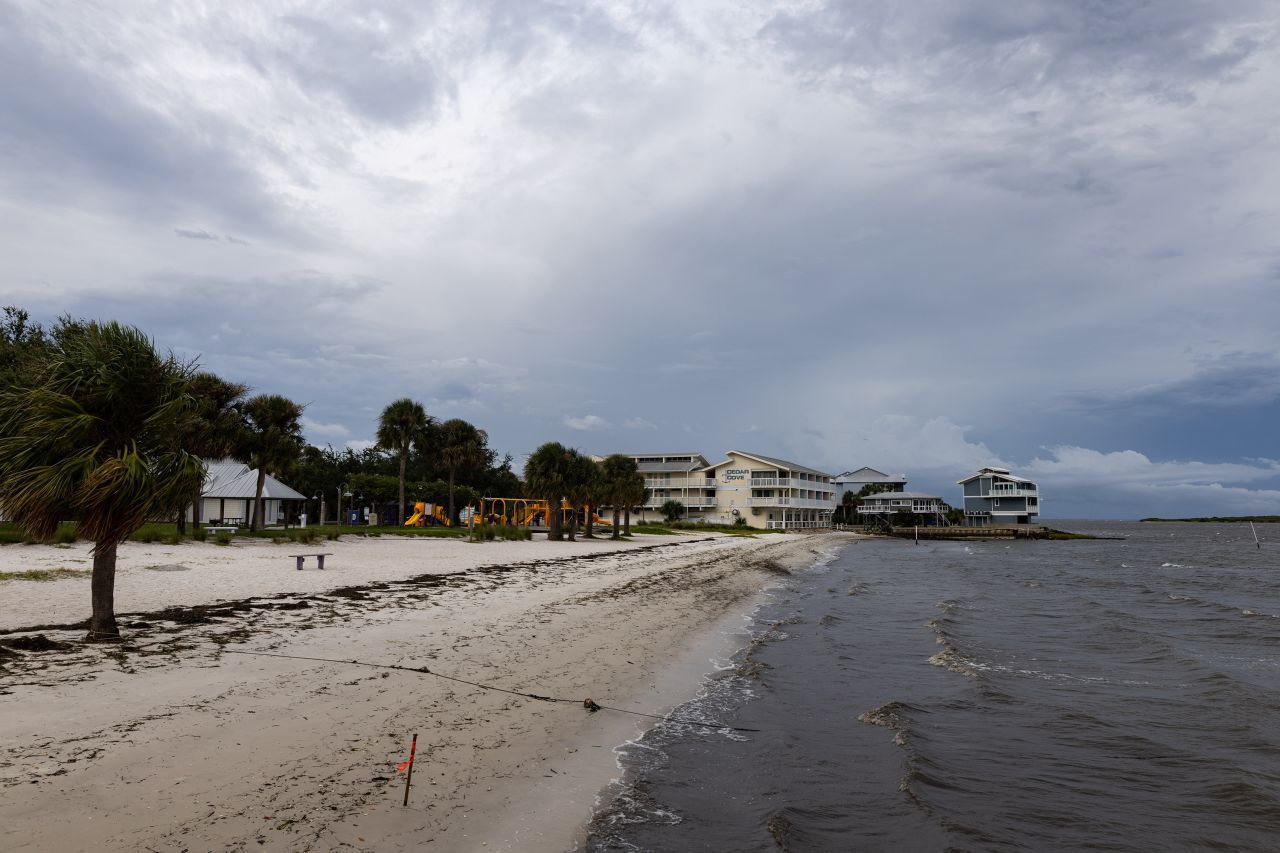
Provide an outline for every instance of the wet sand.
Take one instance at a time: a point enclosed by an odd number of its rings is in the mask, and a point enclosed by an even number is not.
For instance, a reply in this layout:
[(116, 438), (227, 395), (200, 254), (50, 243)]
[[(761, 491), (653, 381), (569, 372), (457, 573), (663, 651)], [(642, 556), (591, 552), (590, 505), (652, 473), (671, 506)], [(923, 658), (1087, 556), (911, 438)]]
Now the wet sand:
[[(0, 657), (0, 848), (7, 850), (567, 850), (578, 840), (598, 791), (618, 774), (612, 748), (654, 724), (649, 718), (583, 708), (582, 700), (659, 715), (690, 696), (727, 629), (780, 572), (807, 565), (841, 536), (645, 537), (634, 543), (461, 543), (436, 540), (340, 542), (331, 574), (275, 566), (289, 546), (185, 546), (130, 555), (134, 599), (141, 615), (123, 619), (128, 639), (121, 647), (81, 646), (73, 630), (40, 632), (55, 648)], [(87, 580), (0, 584), (0, 625), (58, 624), (83, 614), (62, 597), (87, 595)], [(408, 666), (515, 690), (571, 700), (553, 703), (481, 689), (419, 673), (235, 654), (250, 650)], [(219, 563), (222, 583), (147, 566), (197, 564), (209, 558), (246, 557)], [(402, 808), (403, 778), (396, 770), (415, 731), (420, 737), (409, 806)], [(17, 599), (33, 599), (29, 616), (14, 616)]]

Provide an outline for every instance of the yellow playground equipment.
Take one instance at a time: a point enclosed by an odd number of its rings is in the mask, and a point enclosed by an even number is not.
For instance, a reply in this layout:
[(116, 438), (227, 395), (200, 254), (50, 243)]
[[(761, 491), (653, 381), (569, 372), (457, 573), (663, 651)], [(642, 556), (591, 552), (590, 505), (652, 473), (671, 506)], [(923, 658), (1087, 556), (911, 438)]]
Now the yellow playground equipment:
[(403, 526), (423, 527), (430, 523), (429, 519), (433, 519), (434, 523), (444, 526), (452, 526), (445, 507), (439, 504), (427, 504), (423, 502), (414, 502), (414, 512)]
[[(548, 502), (544, 500), (517, 498), (483, 498), (476, 516), (477, 523), (505, 524), (528, 527), (547, 527)], [(567, 500), (561, 500), (562, 522), (567, 525), (575, 511), (585, 516), (585, 508), (573, 508)], [(608, 526), (612, 523), (592, 511), (592, 519), (595, 524)]]
[[(517, 498), (482, 498), (479, 508), (467, 507), (462, 511), (461, 517), (467, 520), (474, 519), (475, 524), (501, 524), (528, 527), (547, 527), (548, 503), (544, 500)], [(422, 527), (432, 523), (444, 526), (453, 526), (444, 505), (415, 502), (413, 513), (404, 526)], [(585, 507), (573, 508), (567, 500), (561, 500), (562, 523), (567, 526), (575, 513), (585, 520)], [(590, 516), (596, 525), (611, 526), (611, 522), (593, 511)]]

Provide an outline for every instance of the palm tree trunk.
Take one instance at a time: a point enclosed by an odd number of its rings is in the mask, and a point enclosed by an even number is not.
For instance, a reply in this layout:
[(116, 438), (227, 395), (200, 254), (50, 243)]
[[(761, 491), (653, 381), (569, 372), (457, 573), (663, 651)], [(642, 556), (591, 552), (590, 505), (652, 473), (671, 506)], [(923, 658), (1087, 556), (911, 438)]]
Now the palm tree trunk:
[(92, 612), (86, 641), (119, 641), (120, 635), (114, 612), (114, 586), (117, 551), (117, 543), (95, 545), (93, 553), (93, 562), (91, 584)]
[(594, 525), (594, 507), (589, 504), (585, 504), (585, 532), (584, 537), (589, 539), (594, 537), (593, 529)]
[(611, 539), (617, 540), (621, 538), (621, 532), (620, 528), (621, 520), (620, 516), (621, 512), (620, 508), (615, 504), (612, 511), (612, 526)]
[(398, 504), (399, 514), (396, 521), (397, 526), (403, 524), (406, 519), (405, 511), (406, 507), (405, 498), (406, 472), (408, 453), (408, 446), (403, 446), (400, 451), (399, 478), (399, 502)]
[(449, 500), (448, 515), (451, 524), (456, 523), (455, 510), (455, 501), (454, 468), (449, 468), (449, 492), (448, 496)]
[(629, 505), (625, 510), (625, 531), (624, 535), (631, 536), (631, 532), (630, 528), (631, 524), (631, 510)]
[(192, 512), (193, 522), (193, 530), (199, 530), (202, 520), (202, 507), (203, 499), (202, 494), (203, 484), (197, 488), (193, 504)]
[(577, 515), (576, 509), (571, 507), (569, 511), (568, 540), (572, 542), (576, 541)]
[(562, 514), (560, 508), (560, 500), (558, 499), (548, 499), (547, 504), (547, 513), (548, 537), (550, 541), (559, 541), (563, 538), (562, 529)]
[(262, 501), (261, 497), (264, 489), (266, 473), (265, 467), (259, 467), (255, 495), (253, 510), (251, 515), (250, 532), (257, 531), (262, 524)]

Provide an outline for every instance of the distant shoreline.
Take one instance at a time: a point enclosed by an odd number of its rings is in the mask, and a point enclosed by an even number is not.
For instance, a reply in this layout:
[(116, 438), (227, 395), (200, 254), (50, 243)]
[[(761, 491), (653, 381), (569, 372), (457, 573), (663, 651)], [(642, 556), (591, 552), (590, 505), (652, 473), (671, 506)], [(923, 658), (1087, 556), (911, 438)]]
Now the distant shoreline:
[(1199, 523), (1244, 523), (1248, 522), (1261, 523), (1280, 523), (1280, 515), (1254, 515), (1252, 516), (1217, 517), (1169, 518), (1152, 517), (1140, 519), (1140, 522), (1176, 522)]

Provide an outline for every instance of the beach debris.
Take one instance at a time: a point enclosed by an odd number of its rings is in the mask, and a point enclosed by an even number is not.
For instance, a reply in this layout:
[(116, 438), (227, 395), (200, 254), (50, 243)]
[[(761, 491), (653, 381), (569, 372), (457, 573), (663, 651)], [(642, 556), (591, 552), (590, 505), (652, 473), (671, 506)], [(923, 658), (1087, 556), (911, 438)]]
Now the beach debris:
[(601, 706), (596, 703), (590, 698), (586, 698), (583, 703), (583, 705), (589, 712), (594, 713), (601, 710)]

